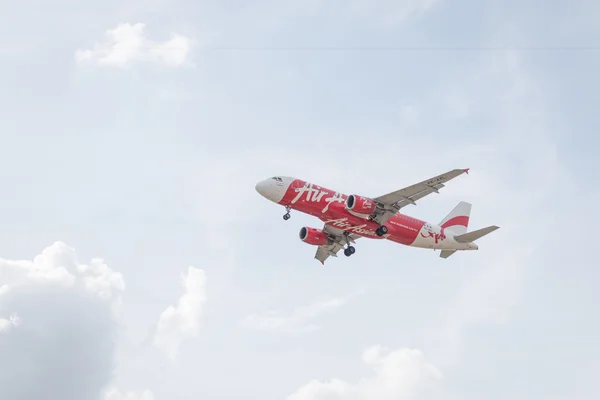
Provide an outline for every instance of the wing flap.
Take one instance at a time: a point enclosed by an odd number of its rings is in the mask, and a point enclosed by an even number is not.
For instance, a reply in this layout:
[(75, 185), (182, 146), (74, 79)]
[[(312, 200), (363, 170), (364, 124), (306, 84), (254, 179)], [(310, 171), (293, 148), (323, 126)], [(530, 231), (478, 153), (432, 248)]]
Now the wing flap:
[[(343, 249), (346, 243), (346, 238), (345, 233), (343, 230), (326, 225), (324, 225), (323, 232), (327, 234), (332, 240), (334, 244), (319, 246), (316, 251), (315, 259), (319, 260), (323, 265), (329, 257), (338, 257), (337, 253), (342, 249)], [(355, 243), (355, 240), (359, 238), (360, 236), (353, 234), (348, 234), (347, 238), (351, 243)]]
[(443, 188), (445, 183), (468, 171), (468, 169), (455, 169), (407, 187), (378, 197), (373, 199), (384, 204), (391, 205), (397, 204), (400, 208), (429, 194), (435, 192), (439, 192), (439, 189)]

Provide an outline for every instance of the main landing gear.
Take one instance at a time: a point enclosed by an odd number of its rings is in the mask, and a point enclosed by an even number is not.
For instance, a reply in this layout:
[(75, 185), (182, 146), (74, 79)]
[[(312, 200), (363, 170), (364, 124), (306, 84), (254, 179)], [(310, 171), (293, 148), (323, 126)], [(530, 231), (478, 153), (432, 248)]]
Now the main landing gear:
[(348, 257), (355, 253), (355, 251), (356, 251), (354, 246), (348, 246), (348, 247), (344, 249), (344, 255), (346, 255)]
[[(345, 233), (345, 237), (347, 245), (347, 246), (344, 250), (344, 254), (348, 257), (355, 253), (356, 250), (355, 250), (354, 246), (350, 245), (349, 236), (348, 238), (348, 233)], [(385, 225), (381, 225), (375, 232), (380, 237), (388, 233), (388, 229)]]
[(383, 225), (378, 228), (377, 229), (375, 232), (377, 235), (378, 236), (380, 237), (388, 233), (388, 228), (384, 225)]
[(290, 213), (291, 207), (289, 206), (285, 206), (286, 212), (287, 213), (283, 215), (283, 219), (287, 221), (288, 220), (291, 218), (291, 214)]
[(344, 255), (346, 255), (348, 257), (355, 253), (356, 249), (350, 243), (349, 236), (347, 232), (344, 235), (346, 240), (347, 246), (348, 247), (344, 249)]

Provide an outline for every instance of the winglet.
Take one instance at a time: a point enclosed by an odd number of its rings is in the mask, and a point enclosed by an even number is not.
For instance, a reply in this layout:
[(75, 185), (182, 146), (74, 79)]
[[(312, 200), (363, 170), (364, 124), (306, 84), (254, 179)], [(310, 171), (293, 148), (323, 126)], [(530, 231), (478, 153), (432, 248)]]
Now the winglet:
[(468, 174), (469, 174), (469, 172), (470, 168), (465, 168), (467, 169), (463, 169), (464, 172)]

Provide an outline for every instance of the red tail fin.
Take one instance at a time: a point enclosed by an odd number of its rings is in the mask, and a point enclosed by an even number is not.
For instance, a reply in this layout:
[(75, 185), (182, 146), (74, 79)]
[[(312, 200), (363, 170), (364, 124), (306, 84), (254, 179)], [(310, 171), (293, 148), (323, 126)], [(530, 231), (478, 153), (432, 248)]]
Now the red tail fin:
[(469, 221), (471, 208), (471, 204), (466, 202), (461, 201), (439, 224), (442, 228), (451, 230), (458, 234), (462, 234), (467, 232)]

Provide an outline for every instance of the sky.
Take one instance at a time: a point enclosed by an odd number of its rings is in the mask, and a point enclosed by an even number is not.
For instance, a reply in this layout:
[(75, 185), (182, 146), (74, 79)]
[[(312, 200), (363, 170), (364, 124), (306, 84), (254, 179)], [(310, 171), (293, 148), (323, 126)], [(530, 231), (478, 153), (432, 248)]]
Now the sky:
[[(513, 399), (580, 400), (599, 399), (600, 352), (599, 271), (594, 261), (600, 191), (597, 178), (600, 117), (595, 110), (600, 101), (600, 5), (594, 2), (399, 0), (118, 1), (0, 2), (0, 205), (0, 398), (10, 400), (49, 398), (68, 400), (262, 399), (271, 400)], [(403, 212), (436, 224), (461, 200), (472, 203), (470, 230), (496, 224), (501, 228), (478, 242), (479, 250), (441, 259), (438, 253), (380, 241), (358, 240), (354, 256), (328, 259), (324, 267), (314, 258), (315, 248), (297, 239), (301, 226), (322, 227), (319, 220), (294, 211), (289, 222), (282, 219), (285, 209), (261, 197), (254, 189), (256, 182), (275, 175), (294, 176), (348, 194), (379, 196), (455, 168), (472, 169)]]

